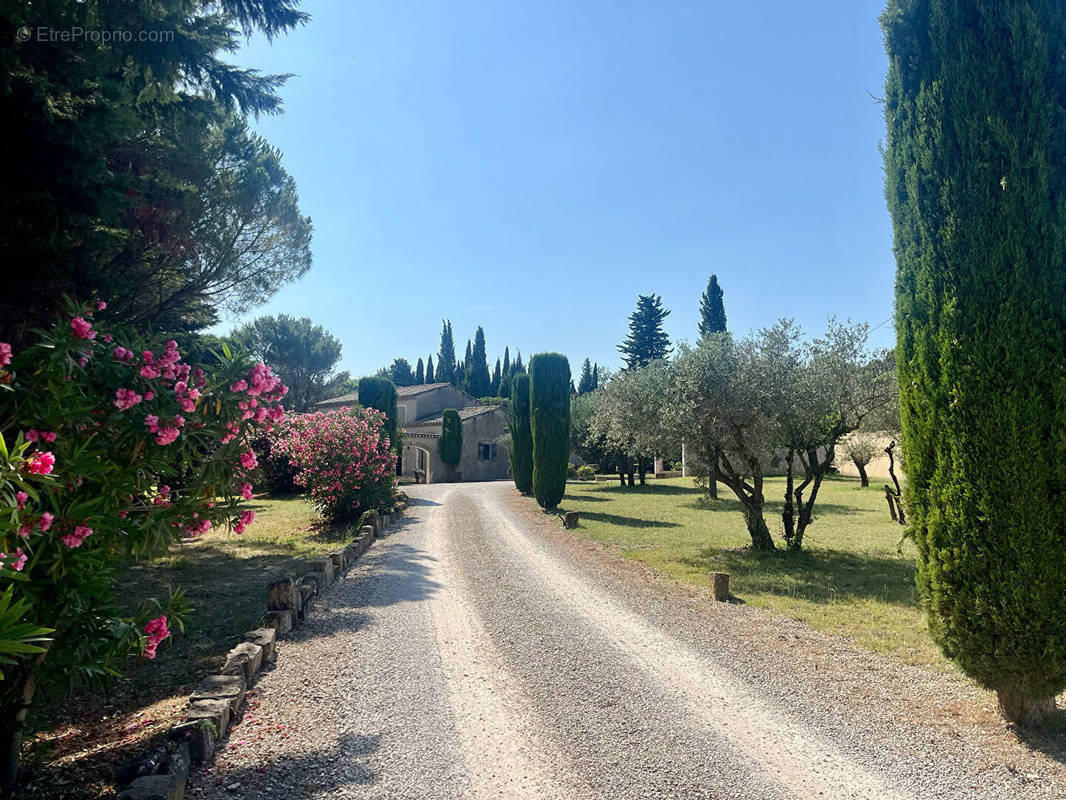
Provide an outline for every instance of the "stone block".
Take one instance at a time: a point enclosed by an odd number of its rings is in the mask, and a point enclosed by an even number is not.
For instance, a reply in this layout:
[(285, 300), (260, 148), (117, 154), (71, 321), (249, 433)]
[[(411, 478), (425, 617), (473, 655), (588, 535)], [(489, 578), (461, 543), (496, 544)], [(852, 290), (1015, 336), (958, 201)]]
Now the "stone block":
[(354, 540), (345, 547), (346, 558), (347, 558), (349, 567), (355, 564), (362, 551), (361, 545), (359, 543), (358, 539)]
[(291, 631), (294, 626), (294, 616), (296, 612), (285, 610), (283, 611), (267, 611), (265, 621), (267, 626), (275, 631), (277, 635), (283, 635)]
[(372, 539), (376, 534), (374, 526), (370, 525), (363, 525), (360, 530), (361, 535), (365, 537), (370, 536), (368, 537)]
[(344, 549), (340, 549), (330, 553), (329, 556), (332, 562), (334, 576), (339, 577), (344, 571), (346, 568)]
[(168, 741), (184, 743), (188, 748), (189, 759), (193, 763), (210, 762), (214, 755), (217, 739), (214, 726), (205, 723), (201, 720), (191, 720), (172, 727), (167, 734)]
[(262, 664), (262, 648), (258, 645), (245, 641), (237, 645), (228, 652), (221, 674), (226, 675), (242, 675), (246, 685), (251, 685)]
[(729, 573), (711, 572), (713, 597), (716, 601), (723, 602), (727, 602), (730, 596), (729, 581), (730, 577)]
[(282, 575), (275, 575), (267, 586), (267, 610), (296, 610), (296, 595), (294, 582), (290, 577)]
[[(326, 586), (326, 581), (325, 572), (316, 572), (307, 573), (303, 580), (303, 584), (305, 587), (309, 586), (313, 588), (312, 597), (323, 591)], [(305, 600), (307, 596), (305, 593)]]
[(575, 511), (569, 511), (564, 513), (564, 527), (568, 529), (575, 529), (578, 527), (579, 519), (579, 513)]
[(276, 660), (276, 631), (272, 628), (267, 627), (246, 632), (243, 637), (244, 641), (252, 643), (262, 648), (262, 660), (263, 664), (272, 663)]
[(168, 751), (166, 766), (166, 774), (177, 778), (182, 781), (187, 780), (190, 771), (191, 763), (191, 754), (189, 745), (185, 742), (178, 742)]
[(154, 775), (139, 778), (134, 781), (119, 794), (119, 800), (183, 800), (186, 781), (171, 775)]
[(330, 585), (333, 581), (334, 576), (333, 563), (330, 557), (316, 559), (312, 564), (312, 571), (324, 575), (323, 582), (319, 584), (318, 589), (319, 591), (326, 586)]
[(216, 742), (224, 736), (228, 728), (231, 717), (231, 710), (230, 703), (224, 699), (191, 699), (189, 705), (186, 709), (185, 716), (187, 722), (199, 724), (206, 722), (210, 723), (213, 728), (213, 734)]
[(203, 679), (191, 697), (191, 701), (212, 700), (224, 700), (229, 704), (231, 712), (236, 713), (239, 709), (243, 701), (246, 688), (246, 682), (243, 675), (213, 675)]

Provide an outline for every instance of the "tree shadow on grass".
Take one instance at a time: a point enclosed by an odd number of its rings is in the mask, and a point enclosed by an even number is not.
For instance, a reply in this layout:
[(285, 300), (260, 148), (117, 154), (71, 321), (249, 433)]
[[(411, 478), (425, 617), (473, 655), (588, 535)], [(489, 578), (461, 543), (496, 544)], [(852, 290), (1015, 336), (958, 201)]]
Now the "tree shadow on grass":
[(668, 495), (700, 495), (703, 491), (696, 486), (689, 487), (666, 484), (649, 483), (643, 486), (637, 485), (631, 487), (605, 483), (604, 485), (597, 484), (589, 487), (593, 492), (611, 494)]
[(636, 528), (677, 528), (682, 526), (678, 523), (629, 517), (599, 512), (581, 511), (580, 515), (581, 519), (601, 522), (614, 525)]
[(783, 550), (764, 553), (748, 549), (723, 549), (708, 546), (695, 555), (678, 559), (679, 563), (705, 572), (716, 571), (727, 572), (734, 576), (733, 591), (743, 597), (745, 585), (752, 590), (796, 598), (816, 603), (829, 603), (843, 600), (870, 599), (916, 610), (920, 607), (915, 585), (915, 566), (912, 558), (877, 556), (818, 548), (794, 553)]

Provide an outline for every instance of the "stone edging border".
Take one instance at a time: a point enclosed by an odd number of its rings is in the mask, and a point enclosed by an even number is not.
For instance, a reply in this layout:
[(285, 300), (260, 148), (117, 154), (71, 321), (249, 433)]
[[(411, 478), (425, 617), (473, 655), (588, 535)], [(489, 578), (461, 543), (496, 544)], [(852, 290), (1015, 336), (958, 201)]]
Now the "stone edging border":
[(277, 639), (303, 624), (317, 597), (330, 585), (347, 571), (391, 523), (394, 515), (401, 515), (407, 504), (407, 496), (400, 492), (398, 505), (393, 514), (379, 514), (347, 545), (312, 563), (312, 572), (295, 579), (283, 574), (276, 575), (267, 586), (266, 626), (243, 634), (243, 641), (228, 652), (221, 673), (205, 677), (190, 697), (184, 721), (167, 730), (164, 758), (144, 762), (151, 773), (136, 777), (119, 792), (119, 800), (183, 800), (191, 765), (212, 761), (219, 744), (229, 729), (231, 720), (239, 713), (248, 689), (263, 666), (277, 660)]

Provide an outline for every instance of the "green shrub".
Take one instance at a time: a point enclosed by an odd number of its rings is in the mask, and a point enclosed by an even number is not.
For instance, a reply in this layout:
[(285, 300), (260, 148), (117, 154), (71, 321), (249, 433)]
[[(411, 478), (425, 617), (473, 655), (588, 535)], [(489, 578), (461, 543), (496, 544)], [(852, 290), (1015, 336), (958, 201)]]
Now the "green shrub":
[(440, 454), (444, 463), (454, 466), (460, 463), (462, 448), (462, 426), (461, 419), (456, 409), (445, 409), (442, 418), (442, 436), (440, 442)]
[(918, 552), (918, 585), (934, 640), (973, 678), (998, 693), (1002, 713), (1021, 724), (1041, 722), (1066, 684), (1066, 433), (1066, 312), (1063, 296), (1063, 266), (1066, 261), (1066, 119), (1062, 56), (1066, 42), (1066, 8), (1060, 2), (944, 3), (891, 0), (882, 19), (890, 65), (886, 88), (886, 193), (893, 220), (898, 268), (896, 324), (907, 507)]
[(511, 431), (512, 443), (510, 451), (510, 468), (517, 489), (525, 496), (533, 492), (533, 450), (530, 408), (530, 379), (528, 373), (514, 374), (511, 383)]
[(564, 496), (569, 455), (570, 415), (570, 385), (571, 375), (567, 357), (556, 353), (542, 353), (531, 358), (529, 367), (530, 383), (530, 401), (533, 441), (533, 491), (539, 505), (547, 511), (556, 508)]
[(386, 417), (385, 432), (388, 436), (393, 450), (397, 451), (400, 445), (399, 431), (396, 424), (397, 412), (397, 396), (396, 387), (389, 378), (380, 376), (360, 378), (358, 385), (358, 402), (365, 408), (374, 408), (384, 413)]
[(573, 480), (578, 478), (577, 467), (572, 463), (567, 464), (567, 480)]
[(583, 465), (578, 467), (576, 471), (577, 477), (582, 480), (594, 480), (596, 473), (594, 468), (590, 465)]

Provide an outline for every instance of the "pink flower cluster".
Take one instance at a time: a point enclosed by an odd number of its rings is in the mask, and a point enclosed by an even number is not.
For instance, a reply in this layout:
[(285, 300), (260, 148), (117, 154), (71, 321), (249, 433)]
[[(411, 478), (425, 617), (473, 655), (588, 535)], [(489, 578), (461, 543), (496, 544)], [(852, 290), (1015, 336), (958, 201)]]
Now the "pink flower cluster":
[(92, 324), (81, 316), (75, 316), (70, 322), (70, 326), (76, 337), (87, 340), (94, 340), (97, 334), (92, 328)]
[(56, 432), (44, 432), (33, 429), (28, 429), (24, 435), (24, 440), (35, 443), (39, 441), (42, 441), (50, 443), (55, 441), (57, 437)]
[(0, 367), (7, 367), (11, 362), (13, 356), (11, 345), (7, 343), (0, 342)]
[(155, 658), (157, 648), (159, 644), (170, 636), (170, 632), (167, 626), (167, 619), (165, 615), (161, 615), (145, 624), (143, 630), (147, 638), (147, 642), (143, 654), (143, 658), (150, 660)]
[(116, 390), (116, 398), (114, 402), (115, 407), (121, 411), (125, 411), (142, 402), (143, 396), (130, 389), (124, 388), (120, 388)]
[[(16, 571), (22, 572), (28, 560), (27, 555), (20, 546), (11, 556), (12, 560), (7, 566)], [(0, 552), (0, 562), (1, 562), (9, 557), (6, 553)], [(0, 563), (0, 568), (4, 565)]]
[(233, 526), (234, 533), (238, 534), (242, 534), (246, 529), (255, 519), (255, 512), (251, 510), (245, 510), (240, 516), (237, 522)]
[(24, 469), (28, 474), (45, 475), (50, 474), (53, 470), (55, 463), (55, 458), (52, 452), (38, 452), (31, 455), (24, 464)]
[(77, 525), (72, 532), (61, 537), (61, 541), (70, 548), (78, 548), (93, 532), (93, 528), (83, 525)]

